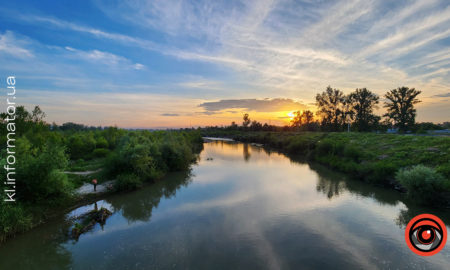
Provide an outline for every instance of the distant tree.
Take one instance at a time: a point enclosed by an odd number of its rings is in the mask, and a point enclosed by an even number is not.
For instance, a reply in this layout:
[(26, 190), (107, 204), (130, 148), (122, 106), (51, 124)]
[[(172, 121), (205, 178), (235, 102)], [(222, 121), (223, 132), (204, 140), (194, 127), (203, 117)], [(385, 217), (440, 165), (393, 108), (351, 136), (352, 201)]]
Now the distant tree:
[(235, 121), (232, 121), (231, 126), (230, 124), (229, 129), (236, 130), (238, 129), (238, 126)]
[(338, 131), (343, 123), (343, 119), (342, 115), (343, 111), (343, 107), (345, 99), (343, 92), (337, 89), (332, 89), (329, 85), (326, 90), (322, 93), (316, 95), (316, 106), (319, 108), (316, 114), (322, 118), (322, 126), (327, 129), (334, 131)]
[(303, 112), (302, 117), (305, 125), (309, 125), (313, 123), (314, 121), (314, 115), (312, 111), (308, 110), (307, 110)]
[(243, 117), (243, 127), (246, 128), (250, 125), (251, 121), (251, 120), (248, 113), (245, 113)]
[(351, 107), (352, 112), (354, 113), (355, 119), (355, 123), (357, 127), (358, 131), (369, 131), (377, 124), (380, 119), (380, 117), (373, 114), (374, 109), (379, 102), (379, 97), (375, 94), (370, 91), (366, 88), (358, 89), (349, 95), (349, 100)]
[(301, 112), (299, 111), (295, 112), (294, 115), (293, 119), (291, 121), (291, 126), (294, 127), (298, 128), (301, 127), (303, 131), (304, 130), (311, 130), (311, 126), (314, 121), (314, 113), (309, 110), (308, 110)]
[(295, 113), (294, 111), (294, 116), (291, 121), (292, 128), (293, 127), (300, 127), (302, 124), (302, 115), (300, 111), (296, 111)]
[(450, 129), (450, 122), (444, 122), (442, 124), (438, 124), (444, 129)]
[(262, 130), (263, 125), (259, 122), (255, 120), (251, 122), (250, 128), (251, 130), (256, 131)]
[(416, 110), (413, 105), (421, 102), (417, 97), (421, 92), (413, 88), (403, 87), (399, 87), (399, 88), (391, 90), (385, 95), (386, 100), (384, 107), (387, 108), (387, 112), (384, 116), (388, 118), (393, 120), (395, 124), (399, 129), (400, 132), (404, 133), (407, 129), (412, 127), (415, 124)]
[(38, 123), (42, 122), (46, 115), (40, 108), (39, 106), (35, 106), (35, 107), (32, 112), (31, 118), (33, 122)]

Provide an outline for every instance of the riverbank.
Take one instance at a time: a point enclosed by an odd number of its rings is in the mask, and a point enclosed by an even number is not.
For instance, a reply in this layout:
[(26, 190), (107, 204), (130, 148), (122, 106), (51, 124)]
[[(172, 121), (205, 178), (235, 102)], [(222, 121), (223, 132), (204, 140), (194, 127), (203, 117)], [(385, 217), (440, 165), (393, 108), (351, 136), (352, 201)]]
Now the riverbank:
[(450, 182), (450, 137), (417, 136), (388, 134), (362, 133), (332, 133), (310, 132), (232, 132), (220, 131), (215, 133), (203, 132), (202, 136), (221, 136), (244, 142), (259, 143), (292, 156), (301, 156), (348, 174), (358, 179), (374, 184), (394, 188), (401, 191), (406, 191), (409, 197), (421, 204), (443, 206), (449, 206)]

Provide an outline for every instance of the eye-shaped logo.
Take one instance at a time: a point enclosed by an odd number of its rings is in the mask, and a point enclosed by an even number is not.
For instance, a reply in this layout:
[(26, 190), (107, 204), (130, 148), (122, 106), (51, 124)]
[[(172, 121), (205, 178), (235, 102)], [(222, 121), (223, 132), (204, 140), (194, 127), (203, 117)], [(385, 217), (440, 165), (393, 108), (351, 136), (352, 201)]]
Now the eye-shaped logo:
[(412, 251), (418, 255), (425, 256), (431, 256), (439, 252), (445, 245), (447, 238), (447, 232), (446, 227), (442, 220), (435, 216), (430, 214), (422, 214), (413, 218), (408, 224), (406, 228), (405, 235), (405, 239), (408, 246)]

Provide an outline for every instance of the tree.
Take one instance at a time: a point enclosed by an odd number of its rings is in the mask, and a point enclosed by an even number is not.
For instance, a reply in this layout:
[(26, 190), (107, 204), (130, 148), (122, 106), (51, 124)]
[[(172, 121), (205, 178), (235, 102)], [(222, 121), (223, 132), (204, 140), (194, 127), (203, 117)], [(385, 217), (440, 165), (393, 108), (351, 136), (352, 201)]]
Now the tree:
[(304, 127), (304, 129), (310, 130), (311, 128), (311, 124), (313, 123), (314, 119), (314, 113), (309, 110), (307, 110), (302, 112), (300, 111), (295, 112), (294, 115), (293, 119), (291, 121), (291, 125), (294, 127)]
[(302, 124), (302, 115), (300, 111), (296, 111), (295, 113), (294, 111), (294, 116), (291, 121), (291, 125), (294, 127), (300, 127)]
[(248, 113), (245, 113), (243, 117), (243, 127), (246, 128), (248, 127), (251, 122), (251, 120)]
[(231, 126), (230, 124), (229, 129), (233, 130), (237, 130), (238, 129), (238, 125), (234, 122), (236, 121), (232, 121)]
[(375, 94), (365, 88), (357, 89), (352, 93), (349, 96), (351, 108), (355, 116), (355, 123), (357, 127), (358, 131), (370, 131), (373, 126), (377, 124), (380, 119), (380, 117), (373, 114), (373, 110), (379, 102), (379, 97)]
[(415, 123), (416, 111), (413, 105), (422, 102), (416, 98), (421, 92), (413, 88), (403, 87), (399, 87), (399, 88), (391, 90), (385, 95), (386, 100), (384, 107), (387, 108), (387, 112), (384, 116), (394, 121), (395, 125), (398, 127), (400, 132), (404, 133), (407, 129), (412, 127)]
[(262, 130), (262, 126), (263, 127), (261, 123), (255, 120), (253, 121), (252, 122), (250, 126), (250, 129), (254, 131)]
[(32, 112), (32, 117), (31, 115), (32, 120), (34, 123), (38, 123), (42, 122), (46, 115), (40, 108), (39, 106), (35, 106), (35, 107)]
[(314, 119), (314, 115), (312, 111), (308, 110), (307, 110), (303, 112), (302, 117), (303, 115), (304, 124), (309, 126), (309, 125), (313, 123)]
[(338, 131), (343, 121), (342, 112), (343, 114), (343, 106), (345, 99), (343, 92), (337, 89), (332, 89), (329, 85), (326, 90), (322, 93), (316, 95), (316, 105), (318, 108), (317, 114), (322, 118), (322, 126), (329, 129), (333, 131)]

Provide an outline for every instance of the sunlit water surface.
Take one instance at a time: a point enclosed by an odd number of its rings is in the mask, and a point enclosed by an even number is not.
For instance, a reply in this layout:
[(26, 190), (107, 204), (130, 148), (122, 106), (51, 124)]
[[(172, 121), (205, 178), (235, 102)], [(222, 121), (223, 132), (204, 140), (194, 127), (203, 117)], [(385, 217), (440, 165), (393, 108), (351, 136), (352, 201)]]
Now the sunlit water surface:
[(408, 249), (404, 240), (404, 227), (413, 216), (426, 212), (437, 214), (449, 225), (449, 213), (405, 206), (399, 193), (351, 180), (318, 165), (296, 162), (277, 152), (271, 153), (258, 146), (218, 141), (205, 144), (198, 163), (193, 165), (190, 173), (172, 173), (162, 181), (134, 192), (114, 195), (97, 202), (98, 207), (107, 207), (114, 213), (102, 227), (98, 223), (93, 230), (81, 236), (78, 241), (68, 239), (67, 234), (71, 226), (66, 219), (95, 207), (87, 205), (9, 241), (0, 248), (0, 269), (251, 269), (450, 269), (450, 246), (445, 247), (439, 254), (432, 257), (419, 257)]

